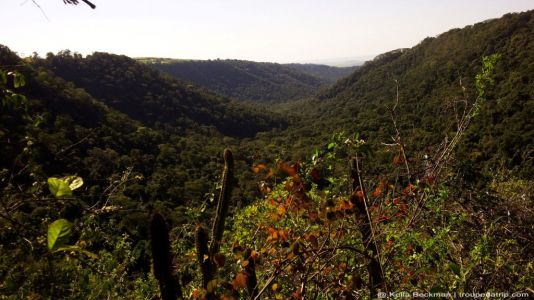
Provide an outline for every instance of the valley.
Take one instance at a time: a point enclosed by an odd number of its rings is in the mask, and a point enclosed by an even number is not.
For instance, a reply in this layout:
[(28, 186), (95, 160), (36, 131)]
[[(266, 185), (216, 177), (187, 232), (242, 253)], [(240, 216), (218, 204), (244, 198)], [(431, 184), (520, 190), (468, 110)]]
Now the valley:
[[(158, 213), (169, 245), (172, 279), (187, 296), (196, 299), (289, 299), (374, 298), (379, 291), (406, 289), (431, 292), (509, 290), (533, 293), (534, 166), (534, 11), (527, 11), (449, 31), (423, 40), (412, 48), (394, 50), (378, 56), (360, 66), (339, 68), (321, 65), (263, 63), (241, 60), (186, 60), (159, 58), (132, 58), (98, 51), (86, 56), (66, 50), (53, 55), (20, 57), (6, 46), (0, 46), (0, 144), (0, 299), (32, 298), (153, 299), (165, 293), (160, 275), (154, 275), (154, 232), (150, 221)], [(229, 212), (220, 234), (216, 261), (210, 251), (208, 267), (203, 264), (199, 239), (203, 228), (217, 227), (214, 220), (221, 215), (218, 193)], [(55, 220), (68, 220), (69, 227), (51, 242), (50, 224)], [(72, 188), (66, 176), (80, 177), (84, 184)], [(56, 178), (66, 193), (61, 196), (49, 178)], [(223, 195), (227, 185), (232, 185), (231, 196)], [(256, 285), (250, 286), (253, 265)]]

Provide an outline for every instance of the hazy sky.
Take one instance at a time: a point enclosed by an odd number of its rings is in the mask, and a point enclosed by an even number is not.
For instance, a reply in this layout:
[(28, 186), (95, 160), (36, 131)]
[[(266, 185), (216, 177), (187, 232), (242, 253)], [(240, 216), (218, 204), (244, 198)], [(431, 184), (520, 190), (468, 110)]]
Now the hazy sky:
[(453, 28), (462, 27), (491, 18), (499, 17), (506, 13), (534, 9), (534, 0), (292, 0), (91, 0), (97, 7), (94, 11), (82, 2), (77, 6), (64, 5), (62, 0), (35, 0), (42, 8), (48, 19), (31, 0), (0, 0), (0, 42), (23, 55), (29, 55), (34, 51), (42, 54), (67, 49), (84, 54), (101, 51), (137, 57), (146, 56), (199, 59), (232, 58), (260, 61), (296, 62), (373, 56), (394, 49), (413, 46), (426, 37), (433, 36)]

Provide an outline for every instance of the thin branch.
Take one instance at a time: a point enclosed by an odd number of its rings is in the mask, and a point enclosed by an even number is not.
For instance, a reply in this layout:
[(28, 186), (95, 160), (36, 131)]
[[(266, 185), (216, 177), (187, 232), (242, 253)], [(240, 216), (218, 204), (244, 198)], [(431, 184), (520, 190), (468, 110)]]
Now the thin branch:
[[(76, 5), (80, 2), (77, 0), (64, 0), (62, 1), (66, 4), (72, 4)], [(81, 0), (93, 9), (97, 8), (96, 7), (94, 4), (87, 0)]]
[(407, 158), (405, 151), (405, 148), (401, 138), (400, 132), (398, 129), (397, 122), (396, 109), (399, 103), (399, 92), (398, 81), (394, 80), (396, 84), (396, 96), (395, 103), (392, 109), (390, 109), (390, 116), (393, 123), (396, 134), (397, 135), (393, 138), (392, 138), (395, 143), (399, 146), (401, 154), (402, 154), (405, 165), (408, 175), (408, 182), (411, 183), (411, 173)]
[[(35, 3), (33, 4), (37, 6), (43, 15), (46, 19), (46, 20), (50, 22), (50, 20), (43, 9), (42, 8), (35, 0), (32, 0), (33, 3)], [(21, 4), (22, 5), (24, 4), (28, 1), (26, 1)]]

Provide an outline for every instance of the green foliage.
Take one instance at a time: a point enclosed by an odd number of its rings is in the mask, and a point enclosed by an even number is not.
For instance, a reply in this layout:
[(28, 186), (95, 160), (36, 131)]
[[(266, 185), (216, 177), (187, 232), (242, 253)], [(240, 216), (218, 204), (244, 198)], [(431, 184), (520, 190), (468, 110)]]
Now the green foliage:
[(53, 177), (48, 178), (47, 182), (50, 191), (54, 197), (59, 198), (67, 196), (72, 196), (72, 191), (80, 188), (83, 184), (83, 179), (78, 176), (67, 176), (60, 179)]
[(480, 72), (475, 76), (475, 85), (478, 93), (478, 97), (474, 105), (473, 116), (477, 115), (479, 111), (481, 106), (485, 103), (486, 99), (486, 93), (488, 89), (494, 85), (494, 81), (493, 77), (496, 63), (500, 60), (501, 56), (500, 52), (489, 56), (484, 56), (482, 59), (482, 68)]
[(47, 238), (48, 242), (48, 249), (52, 251), (56, 250), (64, 245), (68, 242), (71, 237), (72, 233), (72, 225), (65, 219), (60, 219), (55, 221), (49, 225)]
[(15, 92), (11, 89), (20, 89), (26, 85), (25, 76), (19, 72), (15, 71), (5, 71), (0, 69), (0, 91), (1, 109), (3, 110), (12, 111), (16, 109), (21, 109), (25, 111), (27, 108), (27, 98), (23, 95)]
[[(391, 143), (391, 137), (396, 135), (391, 118), (391, 110), (394, 106), (399, 132), (405, 145), (407, 155), (416, 157), (436, 151), (446, 135), (451, 140), (464, 112), (472, 106), (479, 94), (476, 76), (480, 72), (478, 87), (484, 89), (482, 96), (487, 100), (479, 102), (479, 113), (466, 131), (455, 154), (462, 163), (463, 175), (466, 184), (477, 184), (489, 177), (497, 169), (513, 169), (524, 179), (534, 177), (533, 161), (530, 150), (534, 144), (533, 132), (528, 121), (533, 113), (534, 88), (532, 90), (533, 70), (529, 62), (533, 60), (532, 41), (534, 17), (532, 12), (505, 15), (501, 18), (446, 32), (435, 38), (427, 38), (413, 48), (396, 50), (382, 55), (360, 67), (355, 73), (335, 83), (331, 88), (322, 90), (316, 97), (279, 105), (279, 109), (287, 113), (295, 122), (283, 137), (279, 133), (266, 134), (265, 140), (276, 140), (277, 144), (292, 145), (292, 149), (286, 151), (292, 154), (295, 160), (301, 159), (316, 146), (316, 140), (327, 140), (333, 131), (361, 132), (370, 144)], [(399, 91), (398, 104), (395, 107), (397, 86)], [(382, 154), (378, 153), (378, 159), (382, 160)]]
[[(223, 155), (225, 164), (221, 180), (221, 188), (213, 225), (212, 234), (209, 249), (208, 246), (208, 236), (203, 226), (197, 226), (195, 233), (195, 243), (197, 254), (198, 266), (201, 271), (202, 279), (202, 286), (205, 294), (208, 299), (213, 299), (218, 282), (215, 277), (217, 268), (224, 266), (224, 257), (219, 252), (222, 240), (225, 221), (230, 203), (232, 189), (234, 182), (233, 172), (234, 166), (233, 154), (230, 149), (225, 149)], [(154, 264), (154, 275), (159, 282), (161, 295), (163, 299), (174, 299), (177, 297), (182, 297), (182, 289), (178, 281), (174, 278), (170, 248), (170, 244), (167, 225), (162, 216), (157, 212), (153, 217), (151, 223), (151, 231), (152, 257)]]
[(178, 79), (204, 87), (224, 96), (240, 100), (245, 100), (257, 102), (276, 102), (293, 100), (313, 95), (322, 86), (328, 82), (290, 65), (283, 65), (275, 63), (264, 63), (236, 60), (209, 60), (205, 61), (187, 60), (153, 59), (141, 59), (141, 61), (156, 69), (167, 73)]
[(172, 126), (178, 132), (196, 127), (211, 127), (228, 136), (241, 137), (252, 137), (259, 131), (263, 131), (285, 126), (285, 121), (276, 116), (263, 113), (253, 107), (218, 96), (191, 85), (187, 85), (150, 67), (137, 62), (129, 57), (97, 52), (84, 58), (77, 54), (72, 54), (68, 51), (63, 51), (56, 55), (50, 54), (43, 60), (35, 60), (35, 65), (54, 70), (55, 74), (71, 81), (111, 107), (120, 111), (133, 119), (155, 128), (167, 127)]
[[(401, 49), (380, 56), (314, 98), (263, 107), (230, 101), (177, 81), (125, 57), (100, 53), (86, 57), (67, 51), (42, 59), (37, 56), (22, 60), (4, 46), (0, 47), (0, 294), (5, 298), (86, 299), (150, 299), (158, 297), (158, 281), (151, 273), (149, 218), (156, 210), (167, 217), (169, 252), (182, 254), (172, 257), (175, 278), (183, 285), (183, 295), (199, 299), (212, 295), (237, 299), (250, 297), (308, 299), (367, 298), (373, 294), (371, 263), (380, 266), (388, 291), (523, 291), (534, 283), (532, 216), (532, 127), (529, 121), (534, 112), (532, 81), (532, 11), (444, 33), (411, 49)], [(197, 225), (211, 216), (218, 188), (228, 192), (219, 173), (224, 160), (218, 155), (221, 145), (237, 149), (234, 162), (233, 198), (224, 196), (230, 217), (217, 226), (211, 246), (221, 246), (210, 255), (206, 227)], [(439, 161), (444, 171), (436, 172), (437, 152), (463, 132), (447, 158)], [(477, 113), (467, 128), (459, 130), (462, 114), (475, 106)], [(357, 158), (360, 170), (356, 186), (349, 167), (350, 158)], [(362, 132), (352, 137), (333, 132)], [(395, 102), (397, 82), (400, 100)], [(373, 240), (377, 251), (368, 247)]]
[(56, 178), (52, 177), (47, 180), (50, 192), (55, 196), (53, 197), (60, 198), (66, 196), (72, 196), (72, 191), (68, 183), (66, 181)]
[(350, 75), (356, 71), (360, 66), (346, 67), (336, 67), (324, 65), (314, 64), (294, 64), (285, 64), (285, 66), (292, 68), (299, 71), (321, 79), (329, 83), (334, 83), (339, 80)]

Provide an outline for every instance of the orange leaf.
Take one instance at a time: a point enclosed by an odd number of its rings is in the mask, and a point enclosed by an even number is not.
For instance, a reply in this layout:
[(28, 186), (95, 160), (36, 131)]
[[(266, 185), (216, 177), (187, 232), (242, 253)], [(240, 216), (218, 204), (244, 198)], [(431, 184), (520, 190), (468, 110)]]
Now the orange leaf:
[(269, 227), (268, 229), (269, 235), (268, 240), (274, 240), (278, 239), (278, 231), (273, 228), (274, 227)]
[(382, 222), (390, 219), (389, 218), (389, 217), (385, 215), (381, 215), (378, 220), (378, 222)]
[(274, 170), (271, 168), (270, 168), (268, 173), (267, 174), (265, 178), (267, 179), (271, 178), (274, 174)]
[(295, 291), (293, 294), (292, 292), (291, 299), (299, 300), (302, 299), (301, 293), (298, 291)]
[(400, 155), (395, 155), (393, 159), (392, 164), (395, 166), (397, 166), (403, 163), (404, 163), (404, 158), (399, 154)]
[(408, 194), (414, 190), (415, 188), (415, 186), (414, 185), (410, 183), (403, 191), (404, 194)]
[(283, 162), (282, 162), (280, 163), (279, 164), (279, 168), (280, 170), (288, 175), (293, 177), (294, 176), (297, 174), (297, 170), (296, 170), (295, 166), (290, 166)]
[(285, 239), (286, 241), (288, 237), (287, 236), (287, 231), (283, 230), (279, 230), (279, 235), (281, 239), (285, 241)]
[(261, 163), (260, 164), (253, 166), (253, 172), (256, 174), (260, 172), (265, 169), (266, 169), (267, 166), (265, 164)]
[(381, 186), (378, 186), (373, 193), (373, 196), (378, 197), (380, 197), (382, 194), (382, 190)]
[(408, 209), (408, 207), (406, 203), (403, 202), (399, 204), (399, 211), (404, 212), (402, 213), (406, 213)]
[(394, 246), (394, 241), (393, 239), (389, 239), (385, 246), (385, 250), (388, 251)]
[(349, 210), (353, 208), (353, 204), (346, 200), (342, 200), (344, 201), (341, 201), (340, 205), (340, 209), (343, 210)]
[(235, 279), (232, 281), (232, 285), (234, 289), (243, 288), (247, 287), (246, 286), (247, 280), (247, 275), (243, 272), (241, 272), (237, 274)]

